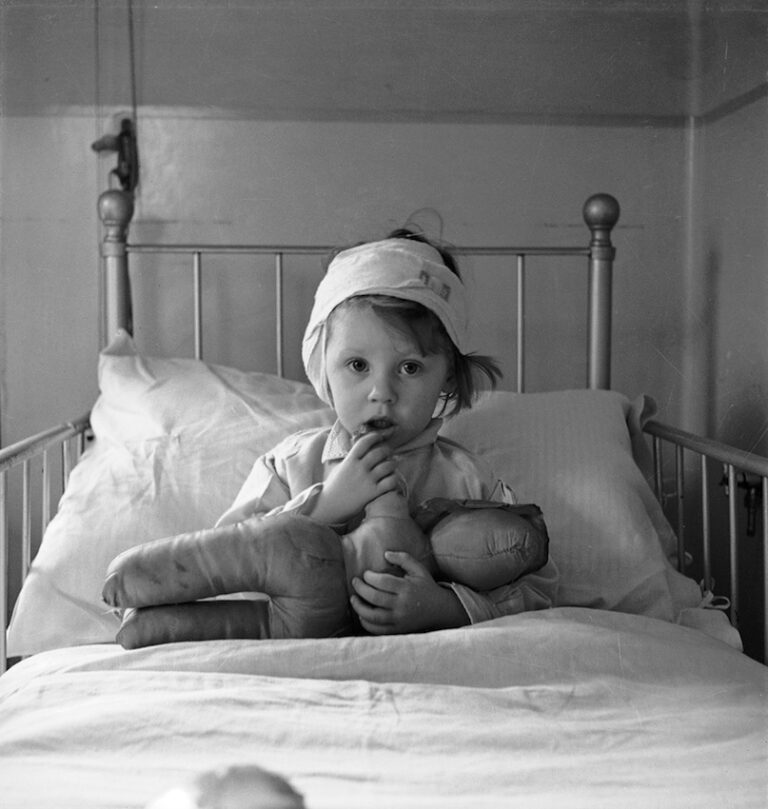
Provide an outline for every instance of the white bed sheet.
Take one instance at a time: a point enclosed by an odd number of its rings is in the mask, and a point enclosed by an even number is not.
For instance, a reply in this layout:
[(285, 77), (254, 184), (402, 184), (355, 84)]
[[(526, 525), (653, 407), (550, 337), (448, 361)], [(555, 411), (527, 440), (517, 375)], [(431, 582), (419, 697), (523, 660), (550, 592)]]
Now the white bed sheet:
[(246, 641), (172, 645), (127, 652), (115, 646), (87, 646), (42, 653), (14, 666), (0, 681), (0, 803), (5, 809), (142, 807), (157, 794), (206, 770), (233, 763), (257, 764), (286, 777), (305, 797), (307, 807), (577, 807), (764, 807), (768, 801), (768, 670), (727, 645), (700, 632), (655, 619), (583, 608), (562, 608), (507, 617), (464, 629), (413, 636), (292, 641)]

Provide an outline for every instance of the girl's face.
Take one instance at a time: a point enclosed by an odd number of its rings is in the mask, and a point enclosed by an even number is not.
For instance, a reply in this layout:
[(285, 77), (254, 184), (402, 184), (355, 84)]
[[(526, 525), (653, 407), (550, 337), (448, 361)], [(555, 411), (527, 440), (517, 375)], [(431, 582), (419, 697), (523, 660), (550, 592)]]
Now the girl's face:
[(334, 314), (326, 346), (326, 371), (335, 411), (344, 428), (353, 434), (363, 427), (377, 430), (392, 449), (403, 445), (420, 434), (430, 422), (441, 392), (445, 390), (449, 379), (449, 360), (442, 354), (422, 354), (415, 341), (386, 323), (370, 309), (349, 308)]

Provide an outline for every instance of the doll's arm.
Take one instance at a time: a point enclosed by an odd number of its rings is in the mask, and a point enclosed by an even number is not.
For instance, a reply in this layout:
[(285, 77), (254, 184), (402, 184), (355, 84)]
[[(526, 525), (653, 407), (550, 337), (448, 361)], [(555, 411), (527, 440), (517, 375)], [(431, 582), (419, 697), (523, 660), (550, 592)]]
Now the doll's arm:
[(517, 505), (483, 500), (453, 500), (434, 498), (421, 506), (416, 515), (416, 521), (429, 534), (432, 552), (442, 579), (465, 585), (479, 591), (488, 591), (514, 581), (542, 567), (548, 559), (549, 538), (541, 510), (534, 504)]
[(464, 585), (453, 583), (442, 585), (451, 589), (461, 603), (471, 623), (477, 623), (506, 615), (548, 608), (555, 606), (559, 574), (554, 562), (550, 559), (543, 567), (534, 573), (526, 575), (515, 582), (494, 589), (488, 592), (478, 592)]

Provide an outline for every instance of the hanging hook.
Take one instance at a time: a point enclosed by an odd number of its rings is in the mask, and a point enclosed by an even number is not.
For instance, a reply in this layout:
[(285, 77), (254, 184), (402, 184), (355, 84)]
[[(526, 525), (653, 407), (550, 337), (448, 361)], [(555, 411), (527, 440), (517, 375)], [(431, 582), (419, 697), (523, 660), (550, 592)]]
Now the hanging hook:
[[(756, 530), (756, 521), (758, 509), (762, 499), (761, 479), (753, 480), (748, 477), (746, 473), (740, 472), (737, 478), (736, 487), (745, 491), (744, 500), (744, 506), (747, 512), (747, 517), (746, 534), (750, 537), (755, 536)], [(724, 490), (725, 495), (729, 496), (730, 492), (727, 473), (725, 471), (720, 483)]]
[(117, 177), (124, 191), (133, 192), (138, 184), (139, 172), (138, 147), (134, 122), (129, 118), (122, 118), (119, 134), (114, 135), (108, 134), (103, 136), (91, 144), (91, 148), (99, 154), (106, 151), (117, 152), (117, 167), (110, 172)]

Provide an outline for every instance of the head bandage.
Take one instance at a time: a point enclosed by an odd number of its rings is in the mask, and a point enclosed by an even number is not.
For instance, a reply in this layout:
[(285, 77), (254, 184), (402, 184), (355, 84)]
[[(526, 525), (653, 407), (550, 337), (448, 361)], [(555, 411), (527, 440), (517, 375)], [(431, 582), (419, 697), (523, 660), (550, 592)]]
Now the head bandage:
[(465, 289), (460, 279), (445, 266), (438, 251), (430, 245), (410, 239), (387, 239), (365, 244), (341, 252), (332, 261), (325, 276), (318, 286), (313, 307), (302, 344), (302, 357), (307, 376), (320, 397), (330, 403), (330, 398), (325, 371), (326, 322), (332, 311), (345, 300), (362, 295), (384, 295), (419, 303), (435, 314), (444, 326), (449, 337), (462, 355), (467, 353), (467, 303)]

